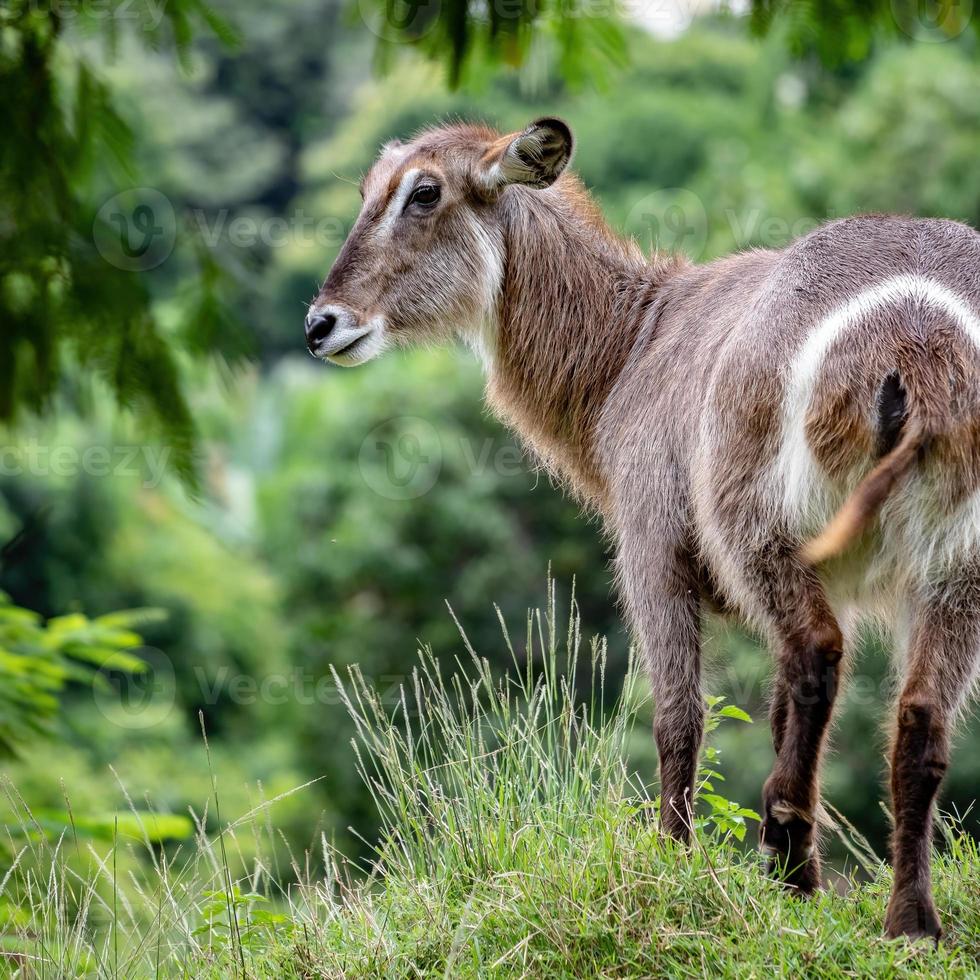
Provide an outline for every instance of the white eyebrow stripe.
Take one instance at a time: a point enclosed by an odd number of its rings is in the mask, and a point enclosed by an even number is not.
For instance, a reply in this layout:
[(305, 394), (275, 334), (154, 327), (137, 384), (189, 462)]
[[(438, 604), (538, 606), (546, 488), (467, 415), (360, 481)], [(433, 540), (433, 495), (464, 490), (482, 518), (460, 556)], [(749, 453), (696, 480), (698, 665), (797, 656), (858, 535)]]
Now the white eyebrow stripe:
[(416, 179), (421, 171), (417, 168), (412, 168), (404, 173), (397, 190), (390, 201), (377, 226), (378, 232), (382, 234), (389, 234), (398, 216), (403, 209)]

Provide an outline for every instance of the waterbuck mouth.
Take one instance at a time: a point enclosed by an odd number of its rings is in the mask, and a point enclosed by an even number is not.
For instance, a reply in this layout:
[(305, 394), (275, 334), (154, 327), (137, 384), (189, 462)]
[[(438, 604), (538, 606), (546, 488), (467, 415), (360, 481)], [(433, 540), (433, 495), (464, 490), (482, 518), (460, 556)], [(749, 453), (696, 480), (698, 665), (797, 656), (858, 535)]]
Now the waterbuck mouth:
[[(350, 364), (353, 357), (360, 353), (362, 345), (369, 351), (372, 345), (363, 343), (378, 332), (382, 324), (374, 322), (359, 323), (355, 314), (347, 308), (337, 305), (328, 305), (318, 309), (311, 307), (305, 320), (307, 348), (311, 355), (320, 360), (335, 360), (341, 364)], [(374, 343), (375, 353), (382, 345)]]
[(362, 341), (366, 338), (367, 334), (363, 334), (355, 339), (349, 344), (341, 349), (328, 355), (330, 358), (346, 356), (350, 354), (361, 345)]
[[(365, 360), (369, 360), (373, 354), (371, 353), (372, 343), (375, 338), (376, 332), (373, 328), (367, 328), (343, 346), (336, 350), (328, 353), (324, 352), (320, 356), (336, 364), (343, 366), (354, 366)], [(368, 353), (368, 357), (360, 357), (359, 355)]]

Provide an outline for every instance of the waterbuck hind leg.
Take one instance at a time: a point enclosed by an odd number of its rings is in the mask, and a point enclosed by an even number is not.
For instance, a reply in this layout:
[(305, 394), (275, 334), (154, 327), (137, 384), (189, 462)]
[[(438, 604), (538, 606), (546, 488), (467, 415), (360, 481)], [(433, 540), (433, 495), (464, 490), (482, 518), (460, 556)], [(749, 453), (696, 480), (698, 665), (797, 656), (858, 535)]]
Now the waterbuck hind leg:
[(774, 752), (778, 756), (781, 750), (787, 724), (789, 705), (789, 697), (784, 678), (778, 673), (773, 684), (769, 714), (769, 718)]
[(820, 758), (838, 687), (844, 639), (816, 574), (785, 550), (776, 556), (770, 555), (758, 573), (776, 639), (777, 669), (770, 717), (777, 760), (764, 788), (760, 843), (769, 857), (770, 871), (800, 893), (809, 894), (821, 885), (821, 867), (817, 844), (816, 814), (820, 797), (818, 777)]
[(947, 589), (941, 600), (920, 606), (913, 621), (904, 684), (898, 701), (891, 760), (891, 788), (895, 826), (892, 840), (893, 886), (885, 921), (885, 932), (888, 937), (931, 938), (938, 941), (942, 931), (932, 894), (931, 871), (934, 802), (948, 764), (951, 728), (975, 678), (980, 637), (980, 591), (975, 587)]

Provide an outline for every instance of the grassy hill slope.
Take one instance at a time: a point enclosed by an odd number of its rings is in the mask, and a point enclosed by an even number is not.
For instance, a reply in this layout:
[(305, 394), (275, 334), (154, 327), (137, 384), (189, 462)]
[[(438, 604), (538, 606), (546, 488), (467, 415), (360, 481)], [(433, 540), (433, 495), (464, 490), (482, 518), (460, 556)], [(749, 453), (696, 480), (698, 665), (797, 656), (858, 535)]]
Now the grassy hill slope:
[(323, 842), (288, 868), (269, 866), (261, 843), (274, 836), (275, 800), (260, 802), (252, 812), (228, 824), (219, 812), (220, 771), (193, 847), (159, 848), (148, 829), (119, 829), (108, 851), (78, 838), (50, 841), (36, 815), (25, 813), (13, 869), (0, 879), (0, 909), (7, 909), (5, 964), (18, 976), (428, 978), (859, 977), (980, 976), (980, 855), (974, 842), (944, 823), (944, 842), (934, 861), (938, 902), (948, 934), (941, 946), (885, 941), (880, 935), (891, 873), (852, 831), (847, 840), (856, 861), (853, 879), (811, 901), (799, 900), (765, 877), (756, 851), (741, 845), (757, 831), (752, 811), (726, 800), (710, 730), (744, 717), (738, 709), (713, 702), (696, 816), (698, 831), (693, 847), (681, 849), (658, 833), (657, 802), (628, 770), (624, 751), (639, 700), (633, 671), (615, 706), (603, 703), (604, 650), (598, 643), (583, 652), (575, 617), (566, 633), (557, 631), (554, 609), (531, 619), (517, 655), (510, 676), (499, 680), (470, 647), (451, 667), (424, 651), (414, 672), (397, 690), (377, 691), (354, 670), (336, 685), (359, 733), (352, 752), (382, 816), (384, 833), (371, 868), (354, 868)]

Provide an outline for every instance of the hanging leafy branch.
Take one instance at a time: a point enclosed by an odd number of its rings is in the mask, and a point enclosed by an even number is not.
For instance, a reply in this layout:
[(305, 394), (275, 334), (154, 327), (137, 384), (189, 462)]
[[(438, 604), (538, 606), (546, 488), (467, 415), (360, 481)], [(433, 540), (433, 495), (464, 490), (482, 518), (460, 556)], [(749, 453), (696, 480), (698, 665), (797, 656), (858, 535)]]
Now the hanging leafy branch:
[(825, 65), (835, 66), (862, 61), (871, 55), (875, 40), (883, 37), (934, 42), (950, 41), (967, 34), (970, 28), (975, 36), (980, 37), (980, 19), (972, 16), (972, 4), (955, 0), (821, 0), (751, 0), (750, 23), (753, 33), (763, 35), (778, 27), (791, 51), (796, 57), (815, 53)]
[[(112, 95), (81, 52), (96, 46), (112, 54), (123, 28), (151, 49), (169, 45), (183, 58), (198, 22), (229, 42), (232, 33), (201, 0), (166, 0), (155, 22), (151, 6), (114, 0), (96, 5), (82, 0), (58, 0), (49, 7), (34, 0), (15, 0), (0, 8), (0, 115), (0, 351), (0, 424), (16, 424), (24, 412), (44, 412), (64, 378), (100, 378), (119, 402), (169, 445), (176, 470), (193, 486), (196, 431), (181, 385), (176, 343), (155, 318), (151, 304), (150, 275), (172, 250), (176, 233), (174, 210), (159, 191), (150, 203), (130, 189), (137, 183), (132, 132), (113, 106)], [(197, 279), (208, 296), (196, 303), (199, 320), (186, 326), (187, 336), (213, 337), (219, 286), (210, 269)]]
[[(642, 23), (643, 15), (670, 9), (618, 0), (359, 0), (351, 8), (378, 38), (378, 59), (383, 68), (398, 48), (409, 45), (446, 66), (450, 88), (502, 64), (525, 66), (538, 52), (552, 63), (548, 66), (566, 85), (608, 81), (612, 71), (626, 59), (625, 32), (634, 14)], [(777, 28), (793, 54), (800, 57), (814, 53), (829, 67), (868, 58), (876, 38), (884, 36), (933, 41), (956, 39), (971, 26), (972, 4), (952, 0), (751, 0), (747, 24), (752, 33), (762, 36)], [(972, 18), (973, 31), (980, 36), (980, 18)], [(733, 6), (722, 0), (722, 10)]]
[(400, 46), (411, 45), (431, 59), (445, 63), (449, 88), (503, 66), (520, 67), (539, 57), (545, 76), (554, 74), (571, 87), (592, 83), (602, 85), (610, 80), (614, 69), (625, 64), (627, 52), (622, 0), (485, 0), (360, 0), (351, 8), (377, 38), (377, 60), (384, 69)]

